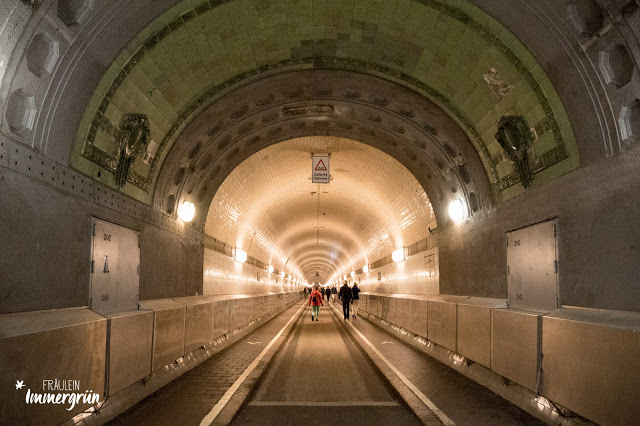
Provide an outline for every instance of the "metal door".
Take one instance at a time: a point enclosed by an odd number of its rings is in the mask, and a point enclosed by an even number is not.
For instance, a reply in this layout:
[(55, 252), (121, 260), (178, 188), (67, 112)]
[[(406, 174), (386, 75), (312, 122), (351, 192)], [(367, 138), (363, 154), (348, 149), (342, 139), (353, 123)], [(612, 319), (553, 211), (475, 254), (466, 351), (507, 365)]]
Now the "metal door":
[(91, 310), (104, 315), (124, 311), (137, 309), (139, 297), (139, 263), (140, 257), (139, 234), (134, 230), (93, 218), (93, 237), (91, 279)]
[(557, 250), (557, 225), (554, 219), (507, 233), (507, 259), (508, 293), (509, 307), (516, 309), (549, 311), (558, 308), (558, 273)]

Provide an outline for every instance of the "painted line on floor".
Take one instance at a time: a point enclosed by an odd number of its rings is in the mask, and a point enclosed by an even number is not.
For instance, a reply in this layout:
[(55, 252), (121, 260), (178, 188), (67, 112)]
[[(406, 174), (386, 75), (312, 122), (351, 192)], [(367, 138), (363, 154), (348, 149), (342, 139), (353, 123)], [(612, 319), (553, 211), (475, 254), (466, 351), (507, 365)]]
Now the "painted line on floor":
[(256, 406), (306, 406), (313, 407), (311, 406), (324, 407), (349, 407), (372, 406), (381, 406), (396, 407), (400, 405), (394, 401), (333, 401), (329, 402), (309, 401), (252, 401), (247, 405)]
[[(444, 425), (449, 426), (455, 426), (455, 423), (441, 410), (405, 376), (361, 333), (355, 326), (351, 324), (350, 320), (345, 320), (345, 322), (374, 352), (398, 377), (406, 386), (410, 388), (417, 397), (433, 412)], [(340, 319), (340, 313), (336, 307), (332, 306), (336, 314)]]
[(263, 359), (266, 354), (273, 345), (298, 315), (307, 305), (306, 299), (303, 304), (261, 352), (258, 356), (245, 370), (240, 376), (226, 392), (218, 402), (206, 416), (200, 421), (200, 426), (210, 426), (215, 419), (229, 401), (245, 380), (257, 366), (259, 362)]

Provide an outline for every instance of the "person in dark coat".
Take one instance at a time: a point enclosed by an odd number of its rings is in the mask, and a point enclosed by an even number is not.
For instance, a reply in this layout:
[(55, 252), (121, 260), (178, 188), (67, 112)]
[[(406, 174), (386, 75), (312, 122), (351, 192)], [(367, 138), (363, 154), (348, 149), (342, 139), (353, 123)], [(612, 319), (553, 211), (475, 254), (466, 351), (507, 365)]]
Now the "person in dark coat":
[(350, 304), (353, 298), (352, 292), (348, 285), (348, 282), (345, 280), (343, 285), (340, 290), (338, 297), (342, 302), (344, 319), (347, 320), (349, 319), (350, 311)]
[(337, 294), (338, 292), (335, 285), (333, 285), (331, 289), (332, 301), (335, 302), (336, 300)]
[(352, 306), (353, 304), (353, 313), (352, 317), (357, 319), (357, 315), (359, 304), (359, 294), (361, 290), (360, 289), (355, 281), (351, 290), (353, 297)]

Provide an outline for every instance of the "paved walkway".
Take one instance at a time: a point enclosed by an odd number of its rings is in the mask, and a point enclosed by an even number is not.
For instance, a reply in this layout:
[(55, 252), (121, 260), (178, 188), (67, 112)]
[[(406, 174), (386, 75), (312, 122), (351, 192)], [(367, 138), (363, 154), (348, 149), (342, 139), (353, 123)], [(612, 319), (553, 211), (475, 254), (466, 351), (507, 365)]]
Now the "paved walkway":
[(301, 306), (302, 302), (295, 304), (242, 339), (212, 357), (146, 398), (108, 424), (116, 425), (199, 425), (202, 420), (212, 409), (225, 393)]
[(246, 408), (240, 412), (234, 421), (233, 425), (329, 425), (334, 424), (357, 425), (392, 424), (412, 425), (420, 423), (410, 410), (398, 401), (394, 393), (367, 358), (345, 332), (338, 319), (326, 307), (321, 309), (319, 321), (312, 321), (309, 307), (305, 312), (287, 343), (276, 357)]
[[(248, 404), (234, 419), (234, 424), (284, 425), (289, 424), (368, 424), (417, 424), (417, 418), (401, 403), (370, 361), (347, 334), (341, 313), (333, 315), (327, 307), (321, 308), (320, 320), (312, 323), (308, 306), (286, 341), (261, 380)], [(299, 309), (302, 303), (296, 304), (248, 335), (145, 399), (110, 423), (114, 425), (199, 425), (225, 393)], [(454, 423), (460, 425), (539, 425), (544, 424), (486, 389), (430, 357), (408, 346), (390, 334), (362, 318), (349, 320), (384, 356), (440, 409)]]
[[(401, 341), (391, 334), (363, 318), (359, 318), (348, 320), (385, 358), (407, 378), (440, 410), (457, 425), (544, 425), (545, 423), (535, 418), (511, 403), (445, 365)], [(341, 306), (334, 304), (338, 308), (342, 313)]]

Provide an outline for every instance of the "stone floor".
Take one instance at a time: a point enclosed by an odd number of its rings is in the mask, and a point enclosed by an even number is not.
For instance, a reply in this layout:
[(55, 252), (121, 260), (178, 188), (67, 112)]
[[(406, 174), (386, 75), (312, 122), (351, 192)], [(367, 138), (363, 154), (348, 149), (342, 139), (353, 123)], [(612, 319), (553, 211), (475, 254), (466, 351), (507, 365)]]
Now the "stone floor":
[[(264, 374), (246, 405), (234, 419), (234, 424), (363, 424), (419, 424), (418, 420), (401, 400), (350, 336), (343, 324), (344, 318), (323, 307), (318, 321), (310, 321), (310, 307), (306, 309)], [(114, 425), (198, 425), (242, 373), (301, 306), (296, 304), (247, 336), (158, 391), (127, 411), (110, 423)], [(535, 425), (543, 423), (486, 389), (426, 355), (408, 346), (385, 331), (362, 318), (351, 318), (350, 322), (401, 372), (457, 425)]]

